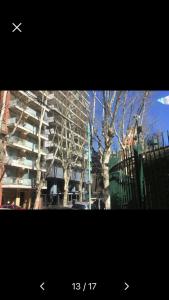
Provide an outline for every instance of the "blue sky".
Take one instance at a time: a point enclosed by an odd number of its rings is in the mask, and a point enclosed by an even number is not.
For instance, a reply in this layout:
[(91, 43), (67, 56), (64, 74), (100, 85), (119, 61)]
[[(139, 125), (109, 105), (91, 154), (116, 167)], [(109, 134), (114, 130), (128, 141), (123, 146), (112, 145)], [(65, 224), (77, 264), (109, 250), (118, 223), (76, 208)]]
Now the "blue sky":
[(168, 96), (169, 95), (169, 91), (152, 91), (152, 106), (149, 113), (151, 117), (155, 117), (157, 120), (157, 125), (160, 130), (163, 131), (169, 130), (169, 105), (165, 105), (158, 102), (157, 99)]
[[(149, 116), (150, 118), (155, 119), (156, 126), (160, 129), (164, 131), (169, 130), (169, 105), (164, 105), (157, 101), (157, 99), (167, 96), (169, 96), (169, 90), (167, 91), (153, 91), (151, 92), (152, 100), (151, 109), (150, 107)], [(96, 108), (96, 116), (100, 115), (102, 110), (101, 107), (101, 105), (97, 103)], [(97, 96), (99, 97), (101, 93), (99, 92), (101, 91), (97, 91)]]
[[(166, 133), (168, 129), (169, 131), (169, 105), (164, 105), (157, 101), (160, 98), (164, 97), (169, 96), (169, 90), (167, 91), (151, 91), (151, 95), (152, 99), (151, 106), (148, 114), (148, 118), (150, 122), (150, 124), (152, 123), (154, 124), (152, 130), (152, 132), (159, 131), (163, 131), (165, 136)], [(96, 108), (96, 118), (98, 122), (102, 114), (102, 110), (101, 105), (97, 103)], [(97, 91), (98, 98), (101, 95), (100, 91)]]

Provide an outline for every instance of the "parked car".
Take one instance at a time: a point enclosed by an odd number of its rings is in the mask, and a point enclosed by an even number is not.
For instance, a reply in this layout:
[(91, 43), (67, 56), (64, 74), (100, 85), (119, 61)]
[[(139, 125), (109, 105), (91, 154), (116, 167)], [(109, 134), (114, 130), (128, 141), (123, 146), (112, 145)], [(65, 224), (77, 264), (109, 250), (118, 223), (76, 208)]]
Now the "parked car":
[(70, 207), (56, 206), (47, 206), (49, 207), (45, 207), (41, 208), (44, 210), (71, 210), (74, 208)]
[(0, 206), (0, 210), (10, 210), (10, 208), (5, 208)]
[(74, 209), (80, 210), (78, 209), (83, 210), (89, 209), (89, 203), (87, 202), (75, 202), (72, 206), (73, 210)]
[(25, 209), (21, 207), (14, 204), (3, 204), (5, 205), (1, 205), (0, 208), (0, 209), (4, 209), (17, 210), (23, 210)]
[[(82, 202), (74, 202), (72, 206), (72, 209), (75, 209), (80, 210), (78, 209), (82, 210), (86, 210), (90, 209), (89, 206), (89, 202), (88, 201), (84, 202), (86, 201)], [(91, 209), (95, 208), (93, 207), (93, 203), (91, 203)]]

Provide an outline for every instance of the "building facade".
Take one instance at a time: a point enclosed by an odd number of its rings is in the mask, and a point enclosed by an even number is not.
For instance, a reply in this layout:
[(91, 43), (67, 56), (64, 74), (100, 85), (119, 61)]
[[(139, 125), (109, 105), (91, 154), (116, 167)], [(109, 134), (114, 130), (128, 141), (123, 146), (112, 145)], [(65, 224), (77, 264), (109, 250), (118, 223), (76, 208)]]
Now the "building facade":
[[(83, 185), (87, 185), (87, 177), (86, 173), (87, 163), (87, 157), (84, 158), (83, 148), (85, 148), (87, 141), (87, 128), (89, 113), (89, 106), (88, 95), (86, 91), (52, 91), (48, 99), (48, 105), (51, 109), (48, 113), (48, 118), (49, 126), (46, 132), (49, 138), (49, 140), (45, 142), (45, 145), (48, 150), (48, 154), (46, 158), (48, 168), (53, 158), (54, 160), (53, 165), (47, 177), (48, 185), (47, 195), (49, 199), (59, 193), (61, 198), (62, 198), (64, 190), (64, 167), (62, 161), (64, 160), (72, 164), (69, 186), (69, 193), (79, 191), (79, 186), (81, 179), (82, 172), (85, 172), (83, 179)], [(57, 148), (59, 146), (59, 150), (56, 152)], [(56, 154), (54, 158), (55, 151)]]
[[(5, 169), (2, 181), (3, 194), (2, 203), (13, 202), (26, 208), (30, 208), (33, 203), (35, 195), (35, 188), (37, 168), (36, 167), (36, 161), (38, 153), (38, 131), (40, 119), (40, 115), (42, 106), (37, 99), (27, 92), (23, 91), (10, 91), (9, 117), (7, 121), (8, 125), (8, 134), (6, 137), (6, 148)], [(45, 132), (45, 128), (48, 126), (47, 113), (49, 109), (45, 105), (45, 116), (42, 123), (41, 146), (41, 170), (45, 175), (46, 169), (46, 158), (47, 152), (44, 146), (45, 141), (47, 141), (48, 137)], [(45, 183), (42, 189), (47, 189), (47, 183)]]
[[(41, 153), (40, 169), (45, 180), (42, 189), (43, 194), (50, 196), (58, 194), (58, 192), (63, 193), (63, 187), (64, 181), (62, 159), (72, 159), (74, 163), (71, 171), (69, 191), (77, 191), (83, 169), (84, 173), (87, 165), (81, 150), (87, 144), (86, 129), (88, 120), (89, 108), (88, 95), (86, 91), (10, 91), (10, 97), (7, 121), (0, 125), (7, 126), (6, 135), (1, 131), (1, 140), (5, 139), (6, 147), (6, 151), (3, 163), (4, 167), (3, 176), (1, 183), (3, 192), (2, 199), (2, 203), (13, 202), (26, 208), (33, 207), (35, 196), (35, 190), (37, 171), (37, 166), (36, 162), (38, 157), (39, 149)], [(42, 120), (40, 136), (40, 149), (39, 147), (39, 127)], [(87, 182), (86, 174), (83, 179), (83, 183)], [(44, 111), (43, 120), (41, 117), (43, 107)], [(67, 156), (68, 148), (71, 155)], [(59, 145), (59, 151), (55, 151)]]

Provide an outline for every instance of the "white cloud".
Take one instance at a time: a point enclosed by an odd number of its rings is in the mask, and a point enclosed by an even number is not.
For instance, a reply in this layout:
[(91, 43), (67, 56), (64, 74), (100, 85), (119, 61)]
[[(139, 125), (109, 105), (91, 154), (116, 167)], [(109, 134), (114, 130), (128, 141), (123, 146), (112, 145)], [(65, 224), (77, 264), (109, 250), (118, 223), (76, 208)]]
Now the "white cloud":
[(169, 96), (165, 96), (167, 97), (159, 98), (157, 101), (165, 105), (169, 105)]

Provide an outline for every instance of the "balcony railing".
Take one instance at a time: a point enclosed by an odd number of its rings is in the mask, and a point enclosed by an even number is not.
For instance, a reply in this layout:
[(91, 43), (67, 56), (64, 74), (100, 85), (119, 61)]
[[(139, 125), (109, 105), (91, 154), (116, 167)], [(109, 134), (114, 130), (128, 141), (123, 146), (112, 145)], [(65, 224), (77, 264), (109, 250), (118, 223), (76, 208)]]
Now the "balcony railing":
[[(36, 111), (29, 107), (25, 104), (23, 104), (19, 99), (15, 99), (11, 101), (10, 106), (11, 107), (15, 107), (17, 106), (21, 108), (25, 112), (37, 120), (40, 120), (40, 114), (36, 112)], [(43, 120), (43, 122), (47, 123), (47, 126), (48, 124), (47, 120)]]
[(9, 159), (8, 161), (8, 165), (21, 166), (23, 166), (21, 165), (29, 167), (33, 168), (33, 165), (36, 163), (34, 162), (33, 161), (22, 158), (20, 159)]
[[(19, 91), (18, 90), (19, 94), (22, 94), (27, 100), (29, 97), (30, 101), (31, 99), (30, 106), (32, 102), (36, 104), (37, 106), (41, 106), (43, 104), (41, 103), (46, 104), (47, 104), (47, 101), (45, 100), (42, 101), (42, 94), (40, 94), (40, 96), (38, 91), (33, 91), (33, 94), (32, 91)], [(49, 109), (45, 106), (46, 111), (49, 111)], [(40, 98), (40, 103), (39, 101)], [(38, 92), (38, 96), (37, 94)]]
[(17, 144), (25, 147), (28, 148), (33, 151), (35, 147), (36, 146), (32, 143), (24, 139), (18, 138), (20, 137), (13, 136), (9, 138), (9, 143), (17, 143)]
[[(4, 177), (2, 180), (2, 184), (5, 185), (15, 185), (28, 186), (34, 188), (36, 186), (36, 182), (34, 178), (30, 179), (30, 178), (28, 179), (24, 178), (8, 177)], [(46, 180), (43, 184), (42, 188), (47, 188), (47, 183)]]
[[(22, 146), (28, 149), (37, 153), (38, 151), (38, 145), (36, 144), (34, 144), (24, 139), (22, 139), (16, 136), (12, 136), (11, 138), (10, 136), (8, 143), (11, 144), (15, 143), (16, 144), (17, 142), (17, 145)], [(44, 148), (41, 148), (41, 152), (43, 155), (43, 153), (47, 154), (48, 152), (48, 150)]]
[(13, 177), (4, 177), (2, 180), (2, 184), (7, 185), (11, 185), (9, 184), (14, 185), (21, 185), (28, 186), (32, 186), (32, 179), (19, 178)]
[[(9, 159), (7, 162), (8, 165), (22, 167), (22, 166), (27, 167), (33, 169), (37, 170), (36, 169), (36, 162), (34, 161), (29, 160), (22, 158), (20, 159)], [(46, 170), (46, 167), (43, 162), (41, 165), (41, 170)]]
[[(24, 122), (23, 123), (21, 119), (21, 123), (20, 121), (19, 126), (21, 126), (25, 128), (26, 129), (27, 129), (33, 133), (37, 134), (35, 133), (37, 133), (37, 128), (36, 128), (32, 125), (28, 123)], [(14, 117), (12, 119), (11, 117), (8, 121), (8, 124), (11, 125), (15, 125), (17, 123), (17, 119), (18, 118)]]
[[(36, 135), (37, 137), (38, 133), (38, 128), (37, 128), (32, 125), (28, 123), (24, 122), (21, 121), (18, 126), (18, 127), (23, 129), (24, 130), (28, 131), (34, 135)], [(8, 121), (8, 125), (15, 125), (17, 121), (18, 120), (14, 117), (15, 118), (10, 118)], [(42, 131), (41, 134), (41, 138), (46, 138), (44, 139), (48, 138), (48, 136), (46, 132), (44, 131)]]
[(25, 104), (23, 104), (19, 99), (15, 99), (11, 101), (10, 106), (11, 107), (15, 107), (16, 105), (23, 109), (31, 115), (35, 117), (39, 117), (39, 114), (36, 114), (38, 113), (34, 110), (30, 108)]

